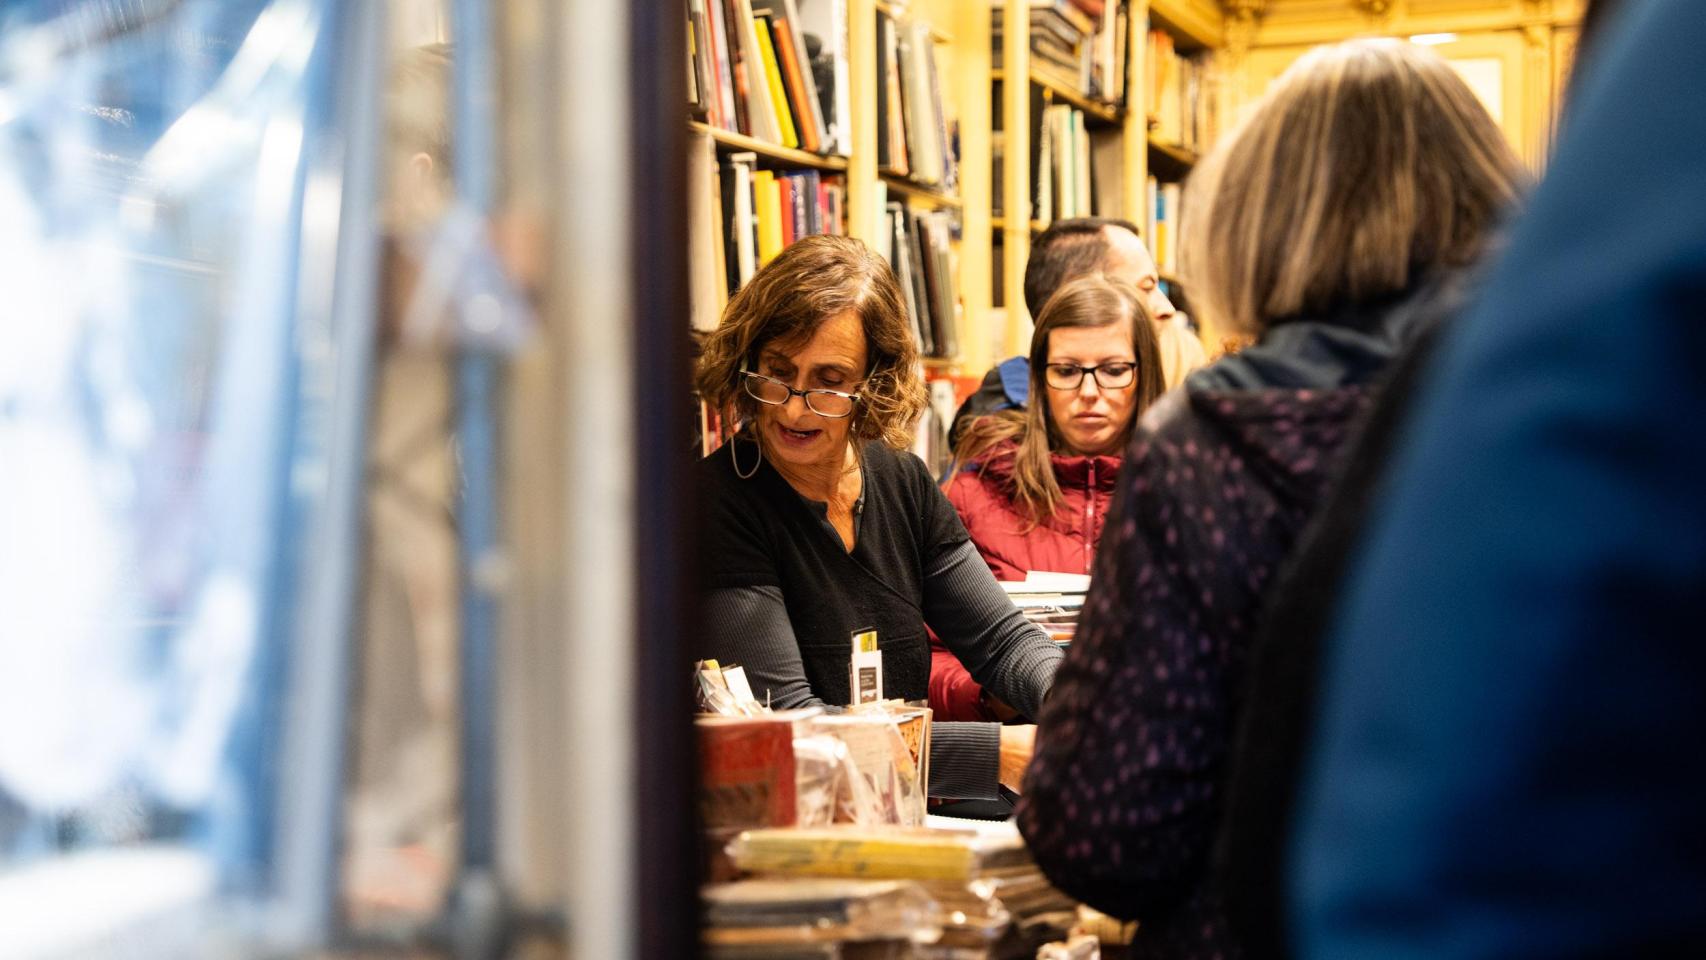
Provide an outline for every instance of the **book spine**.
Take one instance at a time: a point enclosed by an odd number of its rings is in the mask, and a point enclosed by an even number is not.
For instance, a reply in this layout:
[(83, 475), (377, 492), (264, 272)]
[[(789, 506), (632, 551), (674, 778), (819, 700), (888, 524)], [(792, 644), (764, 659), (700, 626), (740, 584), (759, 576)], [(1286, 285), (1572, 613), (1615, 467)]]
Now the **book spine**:
[(762, 16), (755, 16), (752, 21), (752, 27), (756, 40), (764, 81), (763, 85), (773, 110), (777, 126), (777, 142), (789, 148), (799, 148), (799, 142), (776, 58), (769, 19)]
[(770, 171), (760, 170), (753, 173), (753, 187), (755, 197), (758, 247), (757, 252), (758, 265), (761, 269), (780, 253), (784, 246), (779, 195), (775, 175)]

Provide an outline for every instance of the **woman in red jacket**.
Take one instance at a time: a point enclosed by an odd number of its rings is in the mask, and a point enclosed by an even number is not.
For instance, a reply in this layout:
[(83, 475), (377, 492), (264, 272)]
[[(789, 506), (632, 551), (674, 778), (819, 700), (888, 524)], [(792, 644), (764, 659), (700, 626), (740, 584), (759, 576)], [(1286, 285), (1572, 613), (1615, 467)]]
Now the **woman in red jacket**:
[[(1065, 283), (1044, 306), (1033, 333), (1030, 354), (1030, 396), (1038, 399), (1023, 410), (1005, 411), (980, 418), (966, 427), (956, 448), (956, 464), (946, 491), (974, 544), (999, 581), (1020, 581), (1032, 570), (1089, 574), (1124, 450), (1138, 414), (1163, 393), (1164, 381), (1155, 333), (1136, 288), (1096, 273)], [(950, 651), (934, 641), (929, 701), (939, 720), (1004, 720), (1012, 713), (984, 698), (982, 690)]]

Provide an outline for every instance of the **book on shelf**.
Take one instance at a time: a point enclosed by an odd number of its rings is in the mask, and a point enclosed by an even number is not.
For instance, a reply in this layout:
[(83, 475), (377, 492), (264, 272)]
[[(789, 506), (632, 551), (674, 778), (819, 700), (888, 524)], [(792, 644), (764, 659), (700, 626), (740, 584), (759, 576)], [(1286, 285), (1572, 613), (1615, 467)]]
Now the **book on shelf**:
[(696, 330), (712, 330), (719, 323), (728, 295), (725, 232), (722, 189), (715, 144), (708, 134), (692, 131), (689, 135), (688, 166), (688, 202), (691, 327)]
[(846, 0), (688, 0), (688, 66), (690, 107), (711, 126), (781, 146), (824, 154), (849, 155)]
[(1096, 211), (1118, 209), (1105, 199), (1099, 199), (1092, 161), (1092, 138), (1082, 111), (1064, 104), (1055, 104), (1043, 108), (1040, 115), (1033, 169), (1033, 209), (1038, 220), (1046, 224), (1058, 219), (1092, 216)]
[(1152, 256), (1162, 274), (1177, 274), (1179, 224), (1182, 216), (1183, 187), (1179, 182), (1161, 182), (1151, 175), (1147, 184), (1147, 238)]
[(903, 177), (936, 190), (951, 191), (958, 187), (958, 164), (951, 124), (945, 110), (935, 42), (928, 24), (917, 20), (897, 20), (879, 9), (877, 16), (876, 87), (877, 164), (882, 173)]
[(842, 156), (851, 155), (850, 104), (850, 70), (848, 52), (848, 10), (846, 0), (793, 0), (797, 11), (801, 44), (818, 97), (818, 106), (823, 128), (825, 153)]
[(1204, 152), (1211, 146), (1218, 131), (1218, 111), (1215, 93), (1219, 80), (1212, 54), (1207, 52), (1185, 53), (1178, 52), (1173, 36), (1162, 29), (1149, 29), (1148, 34), (1148, 98), (1145, 108), (1150, 127), (1157, 140), (1195, 152)]
[(821, 100), (813, 74), (805, 40), (800, 27), (801, 19), (795, 0), (752, 0), (755, 15), (766, 20), (778, 63), (780, 86), (784, 96), (786, 108), (794, 124), (800, 148), (815, 153), (823, 153), (828, 137), (823, 118)]
[(737, 55), (735, 86), (744, 101), (748, 126), (740, 132), (768, 142), (779, 144), (784, 142), (765, 68), (750, 0), (712, 0), (724, 4), (728, 13), (729, 29)]
[(708, 94), (709, 82), (709, 73), (705, 65), (705, 49), (703, 7), (701, 0), (689, 0), (687, 24), (688, 54), (686, 78), (688, 86), (688, 101), (691, 115), (696, 118), (706, 118), (709, 114)]
[(918, 424), (912, 451), (926, 465), (932, 476), (943, 477), (952, 461), (952, 449), (948, 440), (948, 432), (959, 403), (953, 379), (926, 374), (928, 402)]
[(801, 143), (793, 118), (792, 108), (783, 83), (781, 70), (775, 48), (772, 22), (768, 16), (757, 15), (754, 21), (754, 30), (764, 75), (764, 87), (768, 92), (778, 127), (780, 143), (788, 148), (799, 148)]
[[(708, 221), (720, 227), (710, 245), (722, 248), (723, 291), (730, 295), (791, 243), (804, 236), (845, 233), (845, 178), (813, 169), (776, 171), (758, 168), (759, 157), (753, 152), (730, 152), (716, 161), (716, 175), (692, 179), (690, 188), (710, 190), (714, 183), (717, 195), (704, 198), (704, 209), (718, 214)], [(712, 319), (708, 310), (693, 312), (696, 329)], [(690, 220), (698, 204), (690, 202)], [(695, 243), (702, 243), (696, 226)]]
[[(1126, 3), (1116, 0), (1098, 4), (1077, 3), (1071, 0), (1029, 0), (1028, 27), (1032, 71), (1037, 77), (1068, 92), (1113, 104), (1124, 103), (1128, 13)], [(996, 0), (992, 22), (992, 52), (998, 63), (1002, 55), (1005, 28), (1002, 1)]]
[(880, 251), (889, 261), (899, 282), (920, 355), (928, 357), (953, 357), (959, 350), (956, 332), (959, 295), (951, 245), (950, 214), (945, 211), (916, 212), (900, 201), (890, 201), (887, 205)]
[(910, 175), (910, 170), (899, 62), (899, 36), (892, 18), (878, 10), (877, 16), (876, 87), (877, 164), (881, 171), (900, 176)]
[(904, 126), (914, 180), (946, 190), (953, 190), (957, 184), (957, 167), (949, 134), (949, 126), (943, 104), (934, 43), (927, 24), (915, 21), (899, 26), (898, 33), (899, 77), (904, 104)]

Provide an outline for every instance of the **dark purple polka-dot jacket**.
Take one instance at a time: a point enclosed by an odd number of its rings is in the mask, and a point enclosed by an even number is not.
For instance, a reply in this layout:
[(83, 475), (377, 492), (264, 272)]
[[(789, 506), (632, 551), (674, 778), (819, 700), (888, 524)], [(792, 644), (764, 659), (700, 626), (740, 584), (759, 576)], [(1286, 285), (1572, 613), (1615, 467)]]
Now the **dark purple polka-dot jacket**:
[(1401, 334), (1386, 327), (1390, 310), (1359, 318), (1367, 330), (1302, 322), (1194, 375), (1146, 413), (1127, 452), (1117, 498), (1098, 552), (1092, 589), (1076, 637), (1042, 712), (1037, 743), (1018, 811), (1018, 822), (1039, 865), (1061, 890), (1109, 914), (1140, 921), (1134, 957), (1229, 958), (1241, 956), (1207, 867), (1220, 816), (1219, 793), (1236, 721), (1246, 655), (1268, 586), (1328, 487), (1342, 446), (1371, 400), (1368, 387), (1396, 351)]

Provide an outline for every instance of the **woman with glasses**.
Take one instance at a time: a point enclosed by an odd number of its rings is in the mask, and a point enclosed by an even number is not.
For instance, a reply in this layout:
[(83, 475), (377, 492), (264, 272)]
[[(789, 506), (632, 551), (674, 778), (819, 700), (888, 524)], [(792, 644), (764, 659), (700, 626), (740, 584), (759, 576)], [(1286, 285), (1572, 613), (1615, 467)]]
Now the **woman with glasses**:
[(1524, 182), (1519, 161), (1471, 90), (1439, 55), (1406, 42), (1364, 40), (1311, 50), (1270, 86), (1242, 126), (1195, 169), (1190, 180), (1182, 268), (1200, 317), (1254, 337), (1253, 345), (1197, 371), (1145, 413), (1127, 451), (1116, 502), (1075, 639), (1044, 713), (1017, 820), (1034, 858), (1057, 887), (1107, 913), (1139, 921), (1132, 957), (1201, 958), (1249, 956), (1229, 925), (1223, 888), (1209, 866), (1256, 636), (1274, 602), (1270, 589), (1339, 472), (1345, 450), (1393, 359), (1452, 304), (1459, 277), (1480, 257)]
[[(707, 339), (695, 378), (701, 398), (742, 423), (733, 437), (698, 466), (703, 516), (704, 656), (743, 665), (757, 697), (779, 708), (850, 703), (849, 665), (853, 634), (870, 628), (878, 632), (886, 698), (925, 699), (931, 662), (926, 623), (997, 697), (1035, 715), (1062, 654), (1012, 606), (969, 541), (964, 527), (922, 462), (906, 452), (926, 397), (901, 289), (887, 264), (855, 239), (826, 236), (800, 239), (756, 274), (730, 302), (720, 326)], [(930, 795), (966, 799), (994, 799), (1001, 783), (1016, 787), (1029, 757), (1033, 728), (979, 723), (940, 723), (933, 730)]]
[[(961, 433), (947, 493), (977, 549), (999, 581), (1020, 581), (1031, 571), (1089, 574), (1114, 490), (1121, 456), (1139, 413), (1160, 397), (1165, 385), (1156, 333), (1136, 288), (1098, 273), (1066, 282), (1043, 306), (1033, 334), (1029, 359), (1030, 396), (1040, 399), (1022, 410), (1005, 411), (972, 420)], [(929, 698), (939, 720), (998, 720), (1012, 715), (1003, 703), (992, 702), (951, 651), (941, 644), (934, 645)]]

